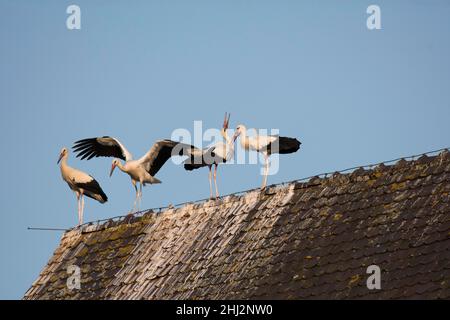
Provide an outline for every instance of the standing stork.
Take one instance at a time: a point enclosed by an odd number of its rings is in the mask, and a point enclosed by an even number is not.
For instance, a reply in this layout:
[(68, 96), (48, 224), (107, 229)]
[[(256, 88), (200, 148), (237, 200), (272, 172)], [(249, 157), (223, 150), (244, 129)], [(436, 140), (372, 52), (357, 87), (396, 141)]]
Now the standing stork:
[(69, 152), (68, 152), (67, 148), (63, 148), (60, 152), (59, 158), (57, 162), (59, 164), (60, 162), (60, 168), (63, 180), (69, 185), (70, 189), (74, 191), (77, 197), (78, 207), (78, 225), (81, 225), (83, 222), (84, 208), (84, 195), (89, 197), (100, 202), (100, 203), (104, 203), (107, 201), (107, 197), (101, 188), (98, 182), (91, 176), (83, 172), (73, 168), (67, 165), (67, 161)]
[(214, 164), (214, 181), (216, 197), (217, 199), (219, 196), (216, 177), (217, 177), (217, 169), (219, 164), (229, 161), (234, 155), (234, 140), (228, 136), (227, 132), (229, 125), (230, 115), (225, 112), (225, 116), (222, 128), (220, 132), (226, 143), (220, 141), (211, 146), (201, 150), (197, 149), (184, 163), (184, 168), (189, 171), (208, 166), (209, 170), (210, 199), (213, 199), (212, 176), (212, 167)]
[(267, 184), (267, 178), (269, 170), (269, 158), (271, 154), (277, 153), (282, 154), (286, 154), (293, 153), (299, 150), (301, 142), (294, 138), (287, 137), (273, 136), (257, 135), (253, 137), (247, 137), (247, 130), (245, 126), (241, 124), (242, 125), (237, 126), (235, 133), (233, 137), (234, 142), (241, 134), (240, 143), (243, 149), (248, 150), (253, 150), (261, 153), (264, 157), (265, 162), (263, 184), (262, 182), (261, 190), (265, 189)]
[[(169, 140), (158, 140), (143, 157), (134, 161), (131, 154), (118, 139), (107, 136), (103, 137), (90, 138), (77, 141), (72, 148), (77, 152), (77, 157), (81, 157), (81, 161), (85, 159), (89, 160), (95, 157), (114, 157), (111, 168), (110, 177), (117, 166), (122, 172), (126, 173), (130, 176), (132, 184), (136, 192), (135, 200), (131, 212), (135, 211), (137, 205), (139, 209), (142, 197), (142, 187), (148, 183), (154, 185), (162, 182), (154, 177), (156, 174), (171, 156), (176, 155), (191, 155), (192, 149), (196, 149), (193, 146)], [(118, 159), (126, 160), (124, 164)], [(140, 183), (138, 191), (137, 183)]]

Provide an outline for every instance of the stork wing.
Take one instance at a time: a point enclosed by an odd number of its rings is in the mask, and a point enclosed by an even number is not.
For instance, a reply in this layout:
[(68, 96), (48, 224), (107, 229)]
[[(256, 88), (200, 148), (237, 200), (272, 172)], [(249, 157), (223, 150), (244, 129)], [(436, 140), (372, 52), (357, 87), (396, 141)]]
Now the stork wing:
[(165, 139), (167, 140), (158, 140), (151, 148), (142, 158), (138, 160), (144, 166), (147, 171), (152, 176), (156, 175), (156, 174), (166, 162), (170, 158), (173, 156), (191, 156), (194, 152), (198, 152), (198, 149), (191, 145), (186, 144)]
[(81, 157), (81, 160), (87, 159), (88, 161), (94, 157), (114, 157), (119, 158), (126, 161), (132, 160), (132, 156), (130, 152), (122, 145), (120, 141), (114, 138), (107, 136), (103, 136), (105, 137), (90, 138), (77, 141), (72, 148), (77, 153), (77, 157)]

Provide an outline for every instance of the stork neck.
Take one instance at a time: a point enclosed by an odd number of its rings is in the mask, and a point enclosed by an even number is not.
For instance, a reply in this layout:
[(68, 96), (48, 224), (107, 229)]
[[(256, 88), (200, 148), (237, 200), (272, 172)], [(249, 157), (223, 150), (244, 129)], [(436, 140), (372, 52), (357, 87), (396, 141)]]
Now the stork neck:
[(60, 165), (61, 168), (69, 166), (67, 164), (68, 155), (65, 155), (61, 158)]
[(126, 171), (124, 164), (123, 166), (121, 162), (118, 162), (117, 167), (123, 172), (127, 172), (127, 169)]
[(70, 168), (67, 163), (68, 156), (66, 155), (62, 157), (60, 163), (60, 170), (63, 177), (67, 175), (70, 169)]
[(245, 149), (247, 145), (247, 142), (248, 138), (246, 134), (246, 132), (244, 129), (242, 133), (241, 132), (240, 142), (241, 146)]
[(233, 142), (232, 140), (228, 135), (226, 131), (227, 130), (223, 130), (222, 128), (221, 133), (222, 137), (224, 138), (227, 143), (228, 144), (232, 144)]
[(241, 125), (239, 126), (240, 134), (240, 142), (241, 146), (245, 149), (247, 142), (247, 130), (245, 126)]

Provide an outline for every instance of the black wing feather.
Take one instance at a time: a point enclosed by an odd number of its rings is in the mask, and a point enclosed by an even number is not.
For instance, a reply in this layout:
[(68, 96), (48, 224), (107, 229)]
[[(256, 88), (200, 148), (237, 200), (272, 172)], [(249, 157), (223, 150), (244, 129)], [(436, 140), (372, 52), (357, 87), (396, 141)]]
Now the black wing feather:
[(81, 160), (85, 159), (89, 160), (95, 157), (112, 157), (119, 158), (126, 161), (125, 155), (120, 145), (116, 141), (115, 139), (108, 136), (105, 136), (100, 138), (93, 138), (83, 139), (78, 141), (74, 143), (73, 150)]
[[(84, 196), (85, 195), (89, 197), (102, 203), (106, 202), (108, 199), (106, 195), (102, 189), (99, 184), (95, 179), (91, 177), (93, 179), (92, 180), (86, 183), (76, 183), (76, 186), (85, 190)], [(98, 198), (95, 197), (97, 194)]]
[(146, 169), (152, 177), (156, 174), (167, 161), (167, 160), (173, 156), (181, 156), (190, 155), (195, 148), (194, 146), (169, 140), (162, 140), (156, 142), (152, 147), (145, 157), (146, 159)]
[(200, 168), (213, 165), (221, 162), (225, 162), (227, 160), (222, 159), (218, 159), (217, 160), (216, 155), (215, 151), (216, 147), (214, 144), (214, 146), (203, 149), (200, 154), (191, 154), (189, 158), (184, 161), (184, 166), (185, 170), (189, 170), (189, 171)]

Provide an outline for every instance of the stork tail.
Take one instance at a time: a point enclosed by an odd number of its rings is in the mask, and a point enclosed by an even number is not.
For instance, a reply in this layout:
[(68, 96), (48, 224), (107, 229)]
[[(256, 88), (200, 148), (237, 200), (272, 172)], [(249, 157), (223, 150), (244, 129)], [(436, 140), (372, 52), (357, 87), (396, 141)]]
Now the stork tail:
[(293, 153), (299, 150), (301, 143), (300, 141), (295, 138), (285, 137), (279, 137), (279, 153), (282, 154), (286, 154)]

